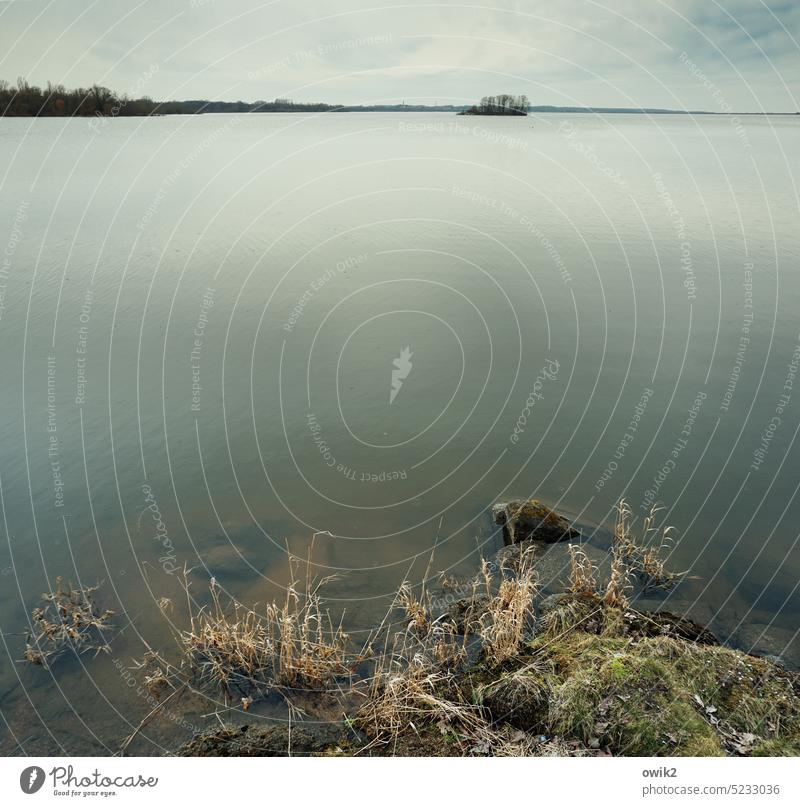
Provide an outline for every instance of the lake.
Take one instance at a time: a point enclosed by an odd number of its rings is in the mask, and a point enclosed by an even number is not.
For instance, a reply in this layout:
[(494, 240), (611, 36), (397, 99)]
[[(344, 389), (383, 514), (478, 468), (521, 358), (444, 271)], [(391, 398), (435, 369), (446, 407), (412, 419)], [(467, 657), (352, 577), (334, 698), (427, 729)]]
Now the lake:
[[(687, 578), (654, 603), (705, 622), (731, 645), (781, 655), (787, 665), (800, 666), (800, 478), (800, 315), (799, 145), (797, 116), (557, 115), (499, 118), (417, 113), (180, 115), (142, 119), (0, 119), (0, 447), (0, 583), (2, 751), (6, 754), (109, 754), (152, 707), (127, 668), (149, 645), (168, 645), (170, 620), (180, 621), (178, 570), (187, 567), (200, 600), (210, 577), (248, 606), (281, 596), (288, 579), (287, 551), (312, 556), (317, 574), (334, 576), (327, 593), (358, 636), (380, 622), (402, 580), (420, 581), (427, 568), (466, 577), (502, 543), (487, 513), (492, 503), (510, 497), (538, 497), (583, 523), (608, 525), (622, 496), (641, 520), (655, 502), (676, 532), (668, 563)], [(101, 583), (97, 602), (117, 612), (108, 655), (61, 659), (52, 671), (20, 664), (28, 615), (59, 575), (83, 586)], [(208, 705), (186, 701), (184, 717), (156, 729), (140, 752), (158, 752), (210, 722)], [(156, 606), (162, 596), (175, 600), (175, 612)]]

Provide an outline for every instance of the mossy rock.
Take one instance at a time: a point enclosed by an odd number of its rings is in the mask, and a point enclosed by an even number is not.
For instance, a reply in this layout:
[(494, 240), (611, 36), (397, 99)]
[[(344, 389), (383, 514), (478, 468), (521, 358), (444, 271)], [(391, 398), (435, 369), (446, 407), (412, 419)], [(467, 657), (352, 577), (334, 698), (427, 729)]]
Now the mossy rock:
[(768, 660), (751, 656), (725, 647), (702, 647), (689, 642), (666, 639), (653, 639), (642, 643), (640, 651), (669, 658), (670, 667), (688, 691), (714, 710), (713, 715), (733, 731), (754, 735), (760, 739), (787, 739), (791, 744), (800, 741), (800, 677)]
[(547, 610), (544, 622), (552, 627), (534, 637), (512, 667), (479, 681), (479, 701), (490, 713), (494, 722), (506, 722), (525, 731), (545, 734), (603, 749), (617, 756), (791, 755), (800, 752), (800, 677), (767, 660), (709, 643), (702, 633), (691, 641), (679, 635), (690, 627), (677, 617), (654, 619), (646, 630), (639, 625), (640, 615), (602, 607), (601, 603), (560, 595)]
[(518, 500), (497, 504), (492, 507), (492, 514), (495, 523), (503, 526), (503, 534), (505, 545), (511, 545), (528, 540), (535, 540), (547, 543), (552, 543), (580, 538), (580, 533), (567, 519), (537, 500), (533, 499), (525, 501)]
[(562, 735), (568, 735), (589, 743), (597, 741), (614, 755), (650, 756), (692, 754), (692, 747), (702, 740), (705, 747), (722, 752), (711, 726), (698, 714), (687, 693), (683, 694), (668, 665), (655, 658), (643, 657), (617, 639), (611, 640), (598, 637), (580, 644), (573, 643), (573, 650), (577, 651), (580, 662), (561, 684), (553, 687), (550, 717), (552, 731)]

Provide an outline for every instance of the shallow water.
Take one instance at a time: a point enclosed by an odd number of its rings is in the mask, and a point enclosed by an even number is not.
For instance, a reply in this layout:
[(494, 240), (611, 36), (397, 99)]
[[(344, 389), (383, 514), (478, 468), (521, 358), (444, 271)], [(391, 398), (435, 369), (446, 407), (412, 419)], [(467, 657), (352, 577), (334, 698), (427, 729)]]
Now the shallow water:
[[(168, 642), (167, 618), (154, 604), (160, 596), (178, 597), (174, 569), (191, 566), (198, 596), (210, 575), (247, 604), (279, 596), (288, 579), (286, 550), (305, 554), (315, 531), (314, 558), (320, 574), (339, 573), (329, 592), (360, 632), (381, 619), (400, 580), (421, 578), (436, 543), (432, 569), (467, 575), (501, 543), (486, 514), (491, 502), (506, 496), (537, 496), (589, 523), (607, 523), (623, 494), (640, 517), (654, 501), (665, 502), (662, 517), (676, 528), (671, 564), (691, 576), (667, 596), (665, 606), (703, 619), (734, 645), (766, 649), (797, 665), (800, 615), (797, 478), (800, 389), (793, 386), (800, 356), (797, 118), (541, 115), (508, 119), (425, 114), (353, 114), (219, 116), (105, 120), (0, 120), (0, 224), (4, 253), (0, 269), (1, 610), (4, 642), (0, 684), (4, 753), (108, 753), (150, 708), (121, 670), (145, 647)], [(61, 660), (55, 674), (20, 665), (27, 614), (58, 574), (85, 585), (103, 581), (99, 601), (119, 612), (110, 655)], [(208, 724), (202, 704), (185, 704), (193, 727)], [(164, 743), (192, 728), (164, 725)]]

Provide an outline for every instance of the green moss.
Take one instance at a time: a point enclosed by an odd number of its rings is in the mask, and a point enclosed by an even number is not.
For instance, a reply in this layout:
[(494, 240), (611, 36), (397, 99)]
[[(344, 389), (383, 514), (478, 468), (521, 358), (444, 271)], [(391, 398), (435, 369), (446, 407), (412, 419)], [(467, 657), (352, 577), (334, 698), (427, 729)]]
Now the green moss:
[(515, 510), (512, 516), (517, 519), (532, 519), (536, 518), (541, 519), (553, 525), (557, 525), (565, 520), (559, 514), (536, 499), (531, 499)]
[(668, 658), (674, 674), (692, 696), (696, 695), (704, 705), (714, 708), (714, 716), (736, 731), (767, 737), (800, 736), (800, 706), (797, 677), (766, 660), (722, 647), (705, 647), (673, 639), (654, 639), (640, 642), (640, 652)]
[(640, 656), (634, 643), (620, 651), (618, 640), (606, 641), (596, 637), (594, 641), (581, 644), (571, 641), (574, 650), (582, 646), (582, 670), (569, 676), (555, 691), (551, 712), (553, 730), (560, 735), (566, 735), (587, 742), (596, 737), (614, 754), (638, 756), (669, 755), (691, 752), (691, 742), (703, 741), (713, 748), (715, 739), (712, 729), (697, 713), (668, 666), (656, 658)]
[[(664, 636), (634, 638), (621, 636), (618, 626), (622, 620), (618, 611), (601, 616), (611, 629), (602, 628), (598, 634), (583, 632), (574, 625), (564, 635), (542, 634), (529, 643), (528, 650), (535, 659), (547, 658), (549, 671), (543, 677), (542, 687), (549, 692), (549, 712), (545, 728), (558, 737), (588, 742), (595, 740), (614, 754), (646, 756), (655, 755), (715, 756), (725, 753), (719, 737), (725, 733), (750, 733), (762, 740), (756, 745), (759, 754), (797, 754), (800, 741), (800, 685), (797, 677), (767, 661), (719, 646), (707, 646)], [(576, 604), (567, 601), (559, 614), (557, 609), (548, 615), (556, 621), (570, 621)]]
[[(667, 635), (630, 629), (631, 624), (651, 622), (646, 616), (603, 607), (601, 603), (567, 596), (545, 611), (543, 630), (527, 643), (521, 655), (495, 668), (489, 663), (473, 666), (455, 686), (463, 702), (479, 706), (493, 728), (512, 727), (532, 735), (544, 734), (566, 747), (577, 742), (588, 752), (598, 748), (619, 756), (717, 756), (733, 753), (760, 755), (800, 755), (800, 677), (766, 660), (720, 646), (695, 643), (671, 632)], [(449, 744), (438, 729), (434, 734), (439, 751)]]
[(771, 739), (760, 743), (752, 750), (752, 755), (760, 757), (767, 756), (796, 756), (800, 755), (800, 736), (794, 742), (784, 738), (780, 739)]
[(690, 737), (680, 749), (679, 755), (683, 756), (702, 757), (716, 757), (725, 755), (722, 749), (718, 738), (705, 735)]
[(608, 671), (619, 681), (623, 681), (628, 675), (629, 671), (624, 661), (621, 657), (614, 657), (608, 664)]

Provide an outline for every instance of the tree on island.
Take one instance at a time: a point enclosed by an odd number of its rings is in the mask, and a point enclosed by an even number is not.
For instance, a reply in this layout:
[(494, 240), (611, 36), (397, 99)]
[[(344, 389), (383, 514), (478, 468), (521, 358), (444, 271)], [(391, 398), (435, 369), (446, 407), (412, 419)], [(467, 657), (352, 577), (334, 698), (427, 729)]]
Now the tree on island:
[(529, 104), (528, 98), (525, 94), (519, 95), (502, 94), (494, 96), (484, 96), (481, 100), (479, 104), (473, 106), (459, 114), (481, 115), (527, 115)]

